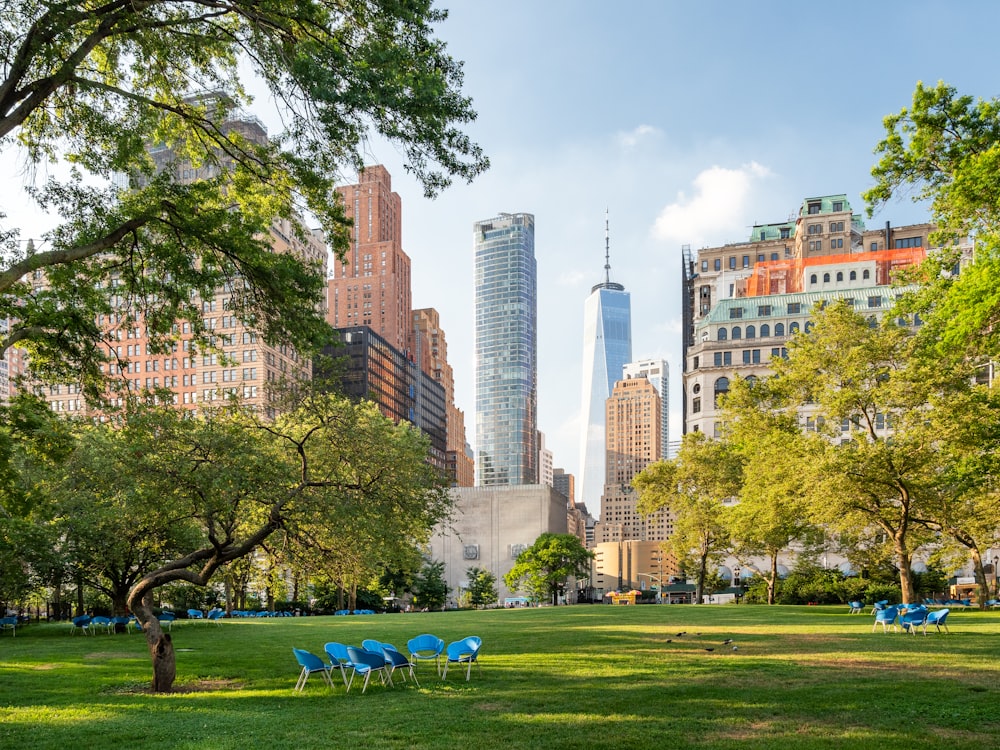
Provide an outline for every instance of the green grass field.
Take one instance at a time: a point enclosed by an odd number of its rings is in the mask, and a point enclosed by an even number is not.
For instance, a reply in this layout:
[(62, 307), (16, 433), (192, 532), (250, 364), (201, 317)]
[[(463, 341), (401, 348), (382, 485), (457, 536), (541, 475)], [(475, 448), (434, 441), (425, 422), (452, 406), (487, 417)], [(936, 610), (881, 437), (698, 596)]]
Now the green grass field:
[[(661, 606), (579, 606), (534, 609), (239, 621), (174, 623), (179, 692), (169, 695), (148, 694), (149, 662), (142, 635), (69, 636), (69, 625), (32, 625), (0, 639), (0, 748), (144, 747), (177, 750), (215, 748), (525, 748), (978, 748), (1000, 747), (1000, 612), (951, 612), (949, 635), (872, 634), (870, 615), (847, 615), (847, 607)], [(354, 688), (345, 696), (342, 684), (332, 691), (314, 674), (301, 695), (292, 691), (299, 670), (290, 650), (294, 645), (321, 654), (328, 639), (356, 645), (369, 636), (404, 648), (409, 637), (430, 631), (449, 641), (472, 634), (482, 636), (481, 668), (465, 683), (463, 670), (453, 669), (445, 684), (427, 662), (419, 666), (420, 686)]]

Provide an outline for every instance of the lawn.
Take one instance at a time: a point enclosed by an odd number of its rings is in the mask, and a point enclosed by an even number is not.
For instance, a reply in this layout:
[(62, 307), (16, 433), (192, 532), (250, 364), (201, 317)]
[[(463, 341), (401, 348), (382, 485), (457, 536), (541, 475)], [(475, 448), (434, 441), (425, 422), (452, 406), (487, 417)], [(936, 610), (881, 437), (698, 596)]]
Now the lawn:
[[(179, 693), (153, 696), (146, 691), (151, 667), (141, 635), (69, 636), (69, 625), (32, 625), (0, 639), (0, 748), (139, 747), (178, 750), (216, 748), (416, 748), (819, 748), (991, 748), (1000, 744), (1000, 612), (952, 612), (949, 635), (873, 634), (870, 615), (847, 615), (848, 607), (652, 606), (589, 606), (489, 611), (223, 621), (221, 628), (205, 622), (175, 622)], [(299, 670), (290, 651), (294, 645), (321, 654), (328, 639), (353, 644), (370, 637), (404, 646), (409, 637), (431, 631), (447, 641), (474, 634), (482, 637), (481, 668), (468, 683), (456, 668), (443, 683), (426, 661), (419, 666), (420, 686), (354, 688), (345, 696), (342, 684), (332, 691), (314, 674), (301, 695), (292, 691)]]

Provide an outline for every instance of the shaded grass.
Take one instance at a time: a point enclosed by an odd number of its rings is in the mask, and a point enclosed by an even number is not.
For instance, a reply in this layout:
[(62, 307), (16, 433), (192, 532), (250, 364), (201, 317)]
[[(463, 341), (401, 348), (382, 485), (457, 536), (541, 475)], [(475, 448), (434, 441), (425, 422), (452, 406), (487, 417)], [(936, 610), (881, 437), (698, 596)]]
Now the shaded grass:
[[(765, 748), (912, 748), (932, 741), (952, 748), (995, 747), (1000, 733), (1000, 612), (955, 612), (949, 617), (950, 635), (911, 636), (871, 632), (871, 617), (846, 615), (846, 607), (582, 606), (554, 608), (224, 622), (222, 627), (200, 622), (175, 623), (179, 693), (164, 696), (147, 693), (150, 667), (142, 636), (69, 636), (66, 625), (31, 625), (13, 638), (0, 638), (0, 747), (49, 747), (141, 743), (148, 748), (246, 748), (249, 741), (277, 748), (361, 745), (365, 748)], [(313, 675), (302, 695), (292, 691), (298, 671), (290, 649), (292, 645), (320, 654), (326, 640), (357, 644), (369, 636), (405, 648), (406, 639), (430, 631), (449, 641), (474, 633), (483, 637), (482, 667), (467, 684), (461, 670), (453, 670), (444, 684), (426, 662), (418, 670), (422, 686), (331, 692)], [(721, 643), (731, 637), (738, 650)]]

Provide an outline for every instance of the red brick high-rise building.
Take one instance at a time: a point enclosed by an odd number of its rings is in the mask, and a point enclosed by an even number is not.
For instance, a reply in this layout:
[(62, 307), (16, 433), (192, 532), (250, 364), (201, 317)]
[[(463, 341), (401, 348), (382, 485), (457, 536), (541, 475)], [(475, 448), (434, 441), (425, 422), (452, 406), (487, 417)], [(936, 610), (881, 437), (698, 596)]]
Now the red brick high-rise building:
[(353, 220), (350, 243), (344, 262), (334, 258), (328, 281), (328, 299), (327, 320), (335, 329), (366, 325), (399, 351), (406, 352), (412, 347), (411, 261), (402, 248), (400, 196), (391, 190), (391, 176), (383, 166), (368, 166), (359, 174), (359, 183), (336, 188), (344, 202), (346, 216)]

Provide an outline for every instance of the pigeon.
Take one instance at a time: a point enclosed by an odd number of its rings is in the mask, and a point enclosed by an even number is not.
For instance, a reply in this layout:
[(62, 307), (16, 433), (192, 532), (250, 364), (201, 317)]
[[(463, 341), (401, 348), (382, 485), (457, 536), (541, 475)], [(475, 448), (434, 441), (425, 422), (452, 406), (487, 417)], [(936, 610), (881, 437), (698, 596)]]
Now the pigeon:
[(728, 645), (732, 643), (733, 641), (733, 639), (727, 639), (722, 642), (723, 645)]
[(711, 647), (707, 647), (709, 648), (705, 648), (705, 651), (710, 652), (714, 651), (715, 649)]
[(738, 646), (734, 646), (736, 645), (732, 646), (732, 650), (734, 651), (738, 651)]
[(678, 632), (676, 635), (676, 637), (681, 637), (686, 634), (686, 631), (681, 631), (683, 632)]
[(666, 639), (665, 643), (671, 643), (672, 641), (672, 639)]

